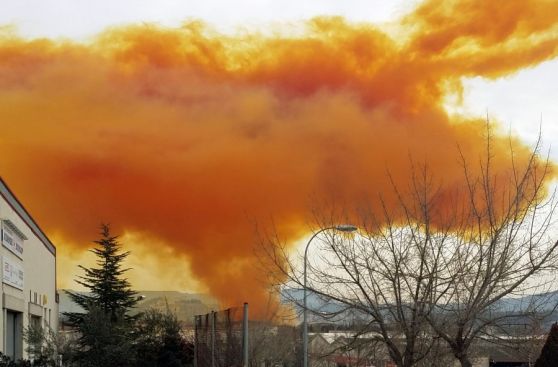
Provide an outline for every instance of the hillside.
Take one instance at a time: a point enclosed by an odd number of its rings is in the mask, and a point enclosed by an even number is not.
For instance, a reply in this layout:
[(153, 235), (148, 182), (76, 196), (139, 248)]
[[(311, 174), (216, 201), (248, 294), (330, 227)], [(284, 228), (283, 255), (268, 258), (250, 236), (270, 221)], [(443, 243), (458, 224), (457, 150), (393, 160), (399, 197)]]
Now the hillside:
[[(142, 312), (151, 308), (163, 311), (168, 307), (171, 311), (175, 312), (179, 320), (188, 324), (192, 323), (194, 315), (204, 314), (219, 309), (219, 305), (217, 301), (209, 295), (192, 293), (186, 293), (175, 291), (138, 291), (138, 295), (142, 297), (137, 306), (134, 313)], [(67, 290), (60, 290), (60, 301), (59, 308), (60, 314), (67, 312), (84, 312), (81, 308), (70, 300)]]

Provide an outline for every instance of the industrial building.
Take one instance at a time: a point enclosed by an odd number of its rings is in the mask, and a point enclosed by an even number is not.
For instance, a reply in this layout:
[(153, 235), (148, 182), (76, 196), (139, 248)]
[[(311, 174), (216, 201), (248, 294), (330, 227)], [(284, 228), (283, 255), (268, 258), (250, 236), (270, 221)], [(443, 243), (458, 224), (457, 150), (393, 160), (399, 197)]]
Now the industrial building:
[(53, 330), (57, 330), (58, 320), (58, 303), (56, 285), (56, 248), (8, 187), (0, 177), (0, 215), (1, 239), (0, 261), (2, 265), (2, 311), (0, 315), (0, 351), (14, 359), (26, 358), (26, 347), (23, 335), (25, 329), (30, 325), (49, 327)]

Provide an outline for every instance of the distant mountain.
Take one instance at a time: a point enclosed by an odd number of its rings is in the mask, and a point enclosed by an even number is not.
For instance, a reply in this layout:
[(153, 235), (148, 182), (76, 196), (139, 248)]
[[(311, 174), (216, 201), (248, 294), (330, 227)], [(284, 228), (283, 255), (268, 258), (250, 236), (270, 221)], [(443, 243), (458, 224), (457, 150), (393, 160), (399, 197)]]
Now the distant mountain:
[[(135, 312), (142, 312), (151, 308), (163, 311), (168, 308), (177, 314), (178, 319), (186, 324), (192, 324), (194, 315), (207, 314), (212, 311), (221, 309), (217, 300), (209, 295), (203, 294), (187, 293), (175, 291), (139, 291), (138, 295), (142, 297), (138, 304)], [(334, 323), (349, 323), (365, 318), (365, 315), (346, 310), (344, 306), (337, 302), (326, 298), (309, 291), (307, 300), (308, 308), (313, 311), (308, 314), (310, 324), (327, 321)], [(538, 310), (544, 312), (550, 312), (554, 306), (558, 304), (558, 291), (512, 298), (504, 298), (496, 303), (493, 312), (514, 313), (525, 310), (532, 304), (542, 304), (546, 305)], [(299, 321), (302, 320), (303, 289), (290, 288), (283, 290), (281, 298), (283, 303), (293, 305), (299, 316)], [(60, 290), (60, 300), (59, 309), (61, 314), (65, 312), (84, 312), (81, 308), (70, 300), (66, 290)], [(550, 323), (558, 319), (558, 312), (556, 311), (546, 318), (545, 323)], [(320, 315), (337, 315), (326, 319)]]
[[(307, 305), (308, 309), (318, 312), (338, 312), (346, 308), (342, 304), (325, 296), (320, 295), (308, 289), (307, 294)], [(282, 302), (286, 304), (291, 303), (296, 305), (302, 307), (304, 296), (304, 290), (297, 288), (284, 288), (281, 293)]]
[[(138, 296), (142, 298), (138, 303), (133, 313), (142, 312), (152, 308), (163, 311), (168, 308), (177, 315), (178, 319), (187, 324), (192, 324), (194, 316), (208, 313), (214, 310), (219, 310), (220, 306), (216, 299), (206, 294), (186, 293), (175, 291), (138, 291)], [(78, 305), (72, 302), (66, 290), (60, 290), (60, 299), (59, 308), (60, 314), (67, 312), (83, 312), (84, 310)]]
[[(495, 303), (491, 312), (514, 315), (518, 315), (527, 311), (536, 311), (540, 315), (546, 314), (543, 321), (544, 325), (549, 325), (558, 320), (558, 310), (553, 309), (558, 305), (558, 291), (517, 297), (503, 298)], [(309, 323), (328, 321), (334, 323), (348, 323), (359, 320), (366, 319), (366, 315), (360, 312), (352, 312), (346, 309), (346, 307), (338, 302), (312, 292), (308, 290), (307, 297), (307, 308), (313, 312), (308, 313)], [(301, 316), (303, 308), (303, 289), (293, 288), (288, 289), (286, 288), (282, 290), (282, 302), (285, 304), (292, 304), (299, 315), (299, 320), (303, 320)], [(522, 316), (518, 316), (513, 319), (517, 324), (530, 322), (527, 317)], [(326, 315), (331, 316), (326, 319), (321, 315)]]
[(501, 312), (512, 312), (523, 311), (536, 308), (539, 312), (548, 312), (553, 310), (558, 303), (558, 291), (544, 293), (517, 297), (513, 297), (505, 298), (497, 302), (495, 306), (496, 309)]
[[(307, 306), (310, 311), (307, 315), (309, 323), (318, 323), (322, 322), (341, 323), (343, 324), (352, 322), (360, 317), (353, 312), (347, 311), (345, 306), (336, 301), (327, 298), (308, 290), (307, 295)], [(282, 304), (291, 304), (297, 312), (299, 316), (299, 321), (302, 321), (302, 317), (304, 294), (304, 290), (296, 288), (284, 288), (281, 293)]]

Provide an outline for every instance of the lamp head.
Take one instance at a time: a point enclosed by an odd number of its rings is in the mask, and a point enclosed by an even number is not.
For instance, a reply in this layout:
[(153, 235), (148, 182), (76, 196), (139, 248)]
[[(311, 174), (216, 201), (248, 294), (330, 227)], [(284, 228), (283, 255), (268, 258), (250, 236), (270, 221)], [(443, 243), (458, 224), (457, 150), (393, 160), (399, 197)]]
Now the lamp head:
[(359, 228), (355, 226), (348, 224), (342, 224), (344, 225), (339, 225), (335, 226), (335, 229), (342, 232), (347, 232), (347, 233), (356, 231)]

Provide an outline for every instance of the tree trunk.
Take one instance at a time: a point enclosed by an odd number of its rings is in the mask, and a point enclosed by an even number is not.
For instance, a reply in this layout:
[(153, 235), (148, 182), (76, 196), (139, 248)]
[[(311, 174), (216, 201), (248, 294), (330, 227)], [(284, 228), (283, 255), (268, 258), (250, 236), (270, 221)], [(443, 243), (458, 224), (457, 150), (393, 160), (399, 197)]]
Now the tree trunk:
[(472, 367), (472, 364), (469, 359), (468, 356), (465, 355), (458, 358), (460, 362), (461, 366), (462, 367)]

